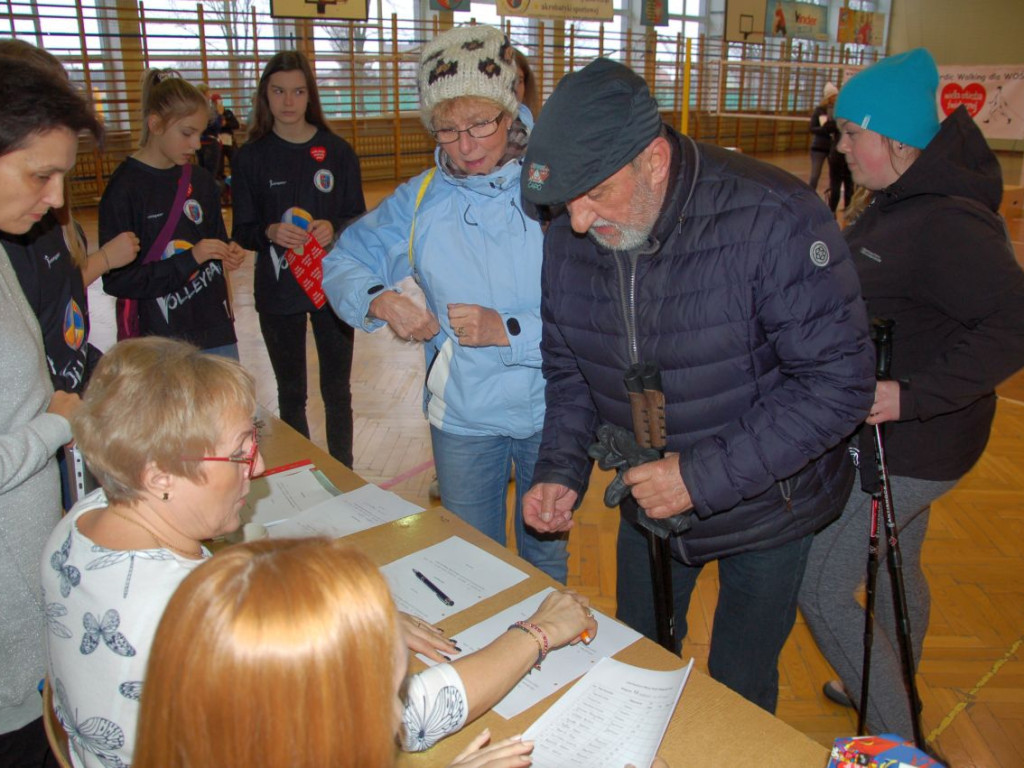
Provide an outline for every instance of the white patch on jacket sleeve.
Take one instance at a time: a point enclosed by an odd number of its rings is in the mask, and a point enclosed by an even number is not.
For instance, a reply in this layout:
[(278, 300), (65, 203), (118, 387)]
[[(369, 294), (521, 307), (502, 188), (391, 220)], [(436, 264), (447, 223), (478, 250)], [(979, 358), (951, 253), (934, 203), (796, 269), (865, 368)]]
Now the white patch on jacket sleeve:
[(809, 253), (812, 263), (818, 267), (824, 267), (829, 263), (830, 257), (830, 253), (826, 243), (819, 240), (811, 244)]

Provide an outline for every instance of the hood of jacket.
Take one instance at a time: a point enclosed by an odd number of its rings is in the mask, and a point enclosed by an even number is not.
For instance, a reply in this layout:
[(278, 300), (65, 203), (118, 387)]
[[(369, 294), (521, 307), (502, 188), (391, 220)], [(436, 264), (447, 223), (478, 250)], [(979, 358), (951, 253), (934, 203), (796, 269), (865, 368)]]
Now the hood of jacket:
[(880, 206), (884, 208), (905, 199), (919, 195), (943, 195), (969, 198), (994, 211), (998, 209), (1003, 193), (1002, 173), (998, 160), (964, 106), (960, 106), (942, 122), (939, 132), (902, 176), (879, 196)]

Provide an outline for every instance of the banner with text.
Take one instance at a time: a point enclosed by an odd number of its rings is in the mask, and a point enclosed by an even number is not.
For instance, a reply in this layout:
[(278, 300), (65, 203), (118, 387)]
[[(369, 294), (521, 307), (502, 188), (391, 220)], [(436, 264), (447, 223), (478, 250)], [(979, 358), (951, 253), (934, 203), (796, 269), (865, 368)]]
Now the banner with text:
[(858, 44), (877, 47), (881, 47), (884, 41), (885, 21), (885, 14), (853, 10), (841, 7), (837, 35), (837, 41), (841, 43)]
[(765, 36), (770, 37), (786, 37), (827, 41), (829, 37), (828, 32), (828, 8), (823, 6), (778, 0), (766, 4)]
[(356, 20), (367, 20), (367, 0), (271, 0), (271, 15), (275, 18), (310, 18)]
[(940, 118), (944, 118), (959, 106), (963, 104), (985, 136), (990, 139), (1024, 140), (1024, 64), (1013, 66), (980, 66), (958, 65), (939, 66), (940, 82), (937, 98)]
[(496, 10), (499, 15), (537, 18), (603, 21), (611, 21), (614, 16), (613, 0), (496, 0)]

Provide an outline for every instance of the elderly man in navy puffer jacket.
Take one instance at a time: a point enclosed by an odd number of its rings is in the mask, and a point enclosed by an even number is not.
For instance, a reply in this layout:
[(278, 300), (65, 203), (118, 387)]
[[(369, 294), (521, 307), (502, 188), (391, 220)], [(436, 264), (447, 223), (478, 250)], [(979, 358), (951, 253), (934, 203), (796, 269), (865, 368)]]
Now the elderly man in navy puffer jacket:
[[(718, 560), (720, 584), (709, 662), (711, 675), (769, 712), (775, 709), (778, 691), (777, 658), (794, 622), (798, 590), (813, 534), (839, 515), (855, 477), (843, 441), (867, 415), (874, 394), (874, 355), (857, 277), (831, 212), (793, 176), (737, 153), (698, 143), (664, 126), (644, 80), (623, 65), (602, 58), (562, 80), (540, 114), (526, 156), (522, 184), (524, 197), (555, 214), (546, 233), (542, 282), (543, 354), (547, 409), (542, 448), (523, 512), (537, 531), (567, 531), (590, 476), (588, 449), (603, 422), (632, 429), (630, 404), (622, 376), (631, 365), (650, 362), (660, 370), (666, 403), (667, 457), (628, 470), (624, 478), (641, 510), (653, 519), (684, 515), (689, 530), (671, 537), (671, 570), (679, 651), (690, 594), (703, 564)], [(646, 540), (633, 505), (624, 505), (618, 540), (617, 617), (653, 639), (655, 622)]]

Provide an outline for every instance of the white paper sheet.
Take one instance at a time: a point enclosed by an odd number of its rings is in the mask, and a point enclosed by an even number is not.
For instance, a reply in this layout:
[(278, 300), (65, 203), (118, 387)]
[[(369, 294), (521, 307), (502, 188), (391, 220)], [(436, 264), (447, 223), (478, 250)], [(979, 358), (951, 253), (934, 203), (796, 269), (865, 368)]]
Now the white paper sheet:
[[(495, 712), (505, 718), (512, 718), (589, 671), (604, 657), (613, 655), (642, 637), (639, 633), (599, 612), (593, 611), (598, 623), (598, 634), (589, 646), (582, 643), (553, 650), (549, 653), (540, 670), (531, 670), (494, 708)], [(512, 623), (529, 618), (553, 589), (548, 588), (459, 633), (457, 639), (463, 654), (482, 648), (504, 633)], [(434, 664), (425, 657), (419, 656), (427, 664)]]
[(628, 764), (649, 768), (656, 754), (693, 665), (693, 660), (683, 669), (668, 672), (648, 670), (605, 658), (525, 731), (524, 738), (535, 742), (532, 760), (533, 768), (621, 768)]
[(240, 514), (242, 524), (253, 523), (269, 526), (292, 517), (320, 503), (336, 496), (339, 492), (313, 464), (305, 464), (293, 469), (258, 477), (252, 479), (248, 496)]
[(338, 538), (422, 512), (423, 508), (404, 500), (396, 494), (382, 489), (375, 485), (367, 484), (355, 490), (329, 499), (269, 529), (270, 538), (290, 538), (321, 535)]
[[(527, 574), (456, 535), (446, 540), (385, 565), (381, 569), (388, 581), (398, 609), (434, 623), (457, 613), (514, 585), (527, 578)], [(445, 605), (437, 595), (415, 575), (414, 569), (419, 571), (452, 600), (453, 606)]]

